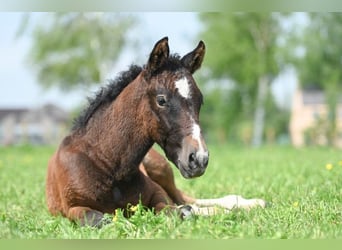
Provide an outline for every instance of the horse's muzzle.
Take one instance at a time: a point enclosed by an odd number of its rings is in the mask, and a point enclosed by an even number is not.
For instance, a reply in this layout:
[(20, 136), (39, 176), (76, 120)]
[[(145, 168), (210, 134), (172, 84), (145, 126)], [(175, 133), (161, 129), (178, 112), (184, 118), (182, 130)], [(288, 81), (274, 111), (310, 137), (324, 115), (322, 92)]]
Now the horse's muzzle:
[(188, 163), (189, 167), (191, 170), (195, 170), (198, 168), (202, 169), (206, 169), (207, 165), (208, 165), (209, 157), (208, 151), (207, 151), (199, 153), (199, 152), (194, 153), (190, 153), (189, 157), (189, 161)]
[(198, 177), (204, 174), (208, 164), (209, 158), (209, 153), (202, 139), (200, 144), (191, 138), (184, 138), (182, 145), (182, 149), (179, 155), (177, 165), (183, 177), (187, 178), (191, 178)]

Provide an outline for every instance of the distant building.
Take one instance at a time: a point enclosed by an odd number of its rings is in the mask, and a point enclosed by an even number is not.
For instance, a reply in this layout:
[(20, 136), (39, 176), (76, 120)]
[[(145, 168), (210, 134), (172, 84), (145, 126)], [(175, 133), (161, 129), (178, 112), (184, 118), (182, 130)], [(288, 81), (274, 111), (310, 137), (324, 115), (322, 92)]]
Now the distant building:
[(36, 109), (0, 109), (0, 145), (26, 144), (57, 144), (65, 134), (68, 125), (69, 115), (67, 112), (54, 105), (49, 104)]
[[(308, 144), (323, 145), (327, 145), (328, 142), (327, 137), (327, 133), (329, 133), (328, 123), (329, 115), (328, 108), (323, 91), (314, 89), (305, 90), (298, 88), (293, 96), (293, 100), (290, 121), (290, 126), (289, 126), (292, 143), (295, 146), (303, 146)], [(337, 133), (334, 142), (335, 146), (342, 147), (342, 99), (340, 99), (337, 106), (336, 115), (336, 123)]]

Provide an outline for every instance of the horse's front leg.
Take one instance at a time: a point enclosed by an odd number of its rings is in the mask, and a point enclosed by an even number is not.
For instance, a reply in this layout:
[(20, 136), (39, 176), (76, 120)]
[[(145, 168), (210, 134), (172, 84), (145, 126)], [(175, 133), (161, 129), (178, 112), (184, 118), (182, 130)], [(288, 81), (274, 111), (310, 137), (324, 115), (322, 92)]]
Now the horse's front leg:
[(187, 195), (176, 187), (172, 170), (170, 165), (166, 159), (155, 150), (152, 148), (145, 157), (140, 167), (141, 172), (152, 179), (155, 182), (162, 187), (177, 205), (190, 205), (188, 206), (180, 206), (183, 214), (189, 214), (189, 212), (200, 215), (212, 215), (218, 212), (217, 207), (225, 208), (224, 212), (228, 212), (234, 208), (250, 209), (254, 207), (265, 207), (266, 203), (263, 199), (246, 199), (238, 195), (228, 195), (221, 198), (211, 199), (197, 199)]
[(255, 198), (251, 199), (246, 199), (239, 195), (228, 195), (221, 198), (207, 199), (196, 199), (192, 205), (192, 208), (195, 214), (200, 215), (212, 215), (217, 213), (217, 208), (223, 208), (224, 212), (228, 212), (233, 209), (239, 208), (247, 210), (257, 207), (266, 208), (266, 203), (264, 200)]
[(176, 213), (177, 214), (183, 219), (188, 217), (192, 215), (193, 213), (193, 209), (189, 206), (185, 205), (177, 206), (176, 205), (173, 200), (169, 197), (167, 192), (157, 183), (148, 176), (144, 174), (145, 184), (145, 189), (147, 193), (150, 193), (150, 199), (148, 207), (153, 208), (154, 210), (157, 214), (161, 212), (162, 211), (168, 214), (172, 213)]
[(236, 208), (240, 208), (249, 210), (250, 209), (258, 206), (263, 208), (266, 206), (266, 202), (264, 200), (260, 199), (252, 198), (254, 199), (246, 199), (239, 195), (228, 195), (221, 198), (211, 199), (196, 199), (194, 203), (195, 204), (202, 207), (205, 206), (216, 206), (224, 208), (230, 210)]
[(173, 172), (171, 167), (168, 161), (160, 154), (155, 150), (151, 148), (144, 158), (142, 164), (140, 164), (140, 169), (145, 175), (149, 177), (161, 187), (176, 204), (181, 205), (193, 203), (195, 199), (187, 195), (176, 187)]

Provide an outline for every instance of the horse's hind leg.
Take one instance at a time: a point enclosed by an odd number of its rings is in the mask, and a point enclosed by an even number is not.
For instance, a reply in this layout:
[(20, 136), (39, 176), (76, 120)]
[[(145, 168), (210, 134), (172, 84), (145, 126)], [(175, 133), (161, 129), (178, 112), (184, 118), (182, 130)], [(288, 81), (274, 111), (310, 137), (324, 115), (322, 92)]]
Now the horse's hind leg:
[(86, 226), (99, 227), (103, 226), (104, 223), (105, 225), (104, 217), (103, 213), (99, 211), (86, 207), (79, 206), (77, 207), (71, 207), (68, 211), (67, 217), (71, 220), (76, 222), (80, 224), (82, 226)]
[(166, 191), (168, 195), (173, 201), (175, 203), (179, 205), (189, 203), (193, 203), (195, 199), (184, 194), (183, 192), (176, 188), (173, 172), (171, 167), (167, 160), (160, 154), (152, 148), (146, 155), (143, 160), (142, 164), (140, 165), (140, 169), (143, 173), (148, 175), (151, 179), (162, 187)]

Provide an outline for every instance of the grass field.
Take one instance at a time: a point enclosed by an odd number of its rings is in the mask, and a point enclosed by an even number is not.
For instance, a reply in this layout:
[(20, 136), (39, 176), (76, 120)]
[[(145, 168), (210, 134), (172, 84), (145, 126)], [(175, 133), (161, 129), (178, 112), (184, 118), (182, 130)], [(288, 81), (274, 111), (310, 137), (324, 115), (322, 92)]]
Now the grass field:
[(47, 161), (55, 149), (44, 147), (18, 147), (0, 148), (0, 238), (62, 238), (66, 239), (101, 238), (145, 238), (190, 239), (263, 238), (342, 238), (342, 155), (340, 150), (325, 148), (308, 148), (299, 150), (285, 147), (264, 147), (259, 149), (237, 148), (230, 146), (221, 146), (209, 145), (211, 159), (205, 176), (192, 180), (184, 180), (175, 169), (176, 180), (179, 187), (192, 195), (203, 198), (219, 197), (228, 194), (240, 194), (248, 198), (257, 197), (267, 199), (272, 205), (265, 209), (254, 209), (250, 212), (235, 210), (228, 214), (219, 214), (212, 217), (196, 217), (183, 221), (174, 216), (156, 215), (139, 207), (139, 212), (129, 219), (117, 215), (112, 223), (100, 229), (78, 227), (64, 218), (50, 216), (45, 205), (45, 177)]

